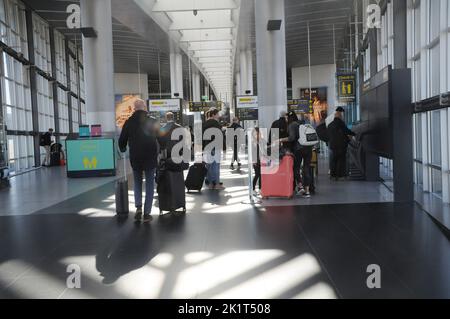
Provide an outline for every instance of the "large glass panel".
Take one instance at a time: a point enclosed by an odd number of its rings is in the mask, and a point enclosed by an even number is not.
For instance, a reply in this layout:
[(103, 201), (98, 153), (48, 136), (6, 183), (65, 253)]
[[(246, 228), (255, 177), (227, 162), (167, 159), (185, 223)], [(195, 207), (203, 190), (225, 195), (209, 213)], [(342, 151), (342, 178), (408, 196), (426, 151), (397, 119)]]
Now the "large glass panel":
[(430, 82), (431, 96), (429, 97), (432, 97), (440, 94), (440, 46), (438, 43), (437, 45), (433, 47), (430, 51), (430, 74), (431, 84)]
[(439, 37), (440, 29), (440, 0), (431, 0), (430, 2), (429, 0), (430, 8), (430, 30), (429, 28), (430, 36), (430, 41), (432, 41), (438, 37)]
[(432, 164), (440, 167), (442, 163), (441, 158), (441, 124), (440, 111), (433, 111), (431, 114), (431, 128), (430, 126), (431, 132), (431, 160)]
[(441, 195), (442, 193), (442, 174), (441, 170), (432, 169), (431, 171), (432, 181), (432, 192), (438, 195)]
[(420, 20), (420, 6), (417, 6), (414, 10), (414, 44), (415, 54), (417, 54), (420, 52), (421, 46), (421, 41), (420, 36), (421, 32), (420, 25), (421, 21)]

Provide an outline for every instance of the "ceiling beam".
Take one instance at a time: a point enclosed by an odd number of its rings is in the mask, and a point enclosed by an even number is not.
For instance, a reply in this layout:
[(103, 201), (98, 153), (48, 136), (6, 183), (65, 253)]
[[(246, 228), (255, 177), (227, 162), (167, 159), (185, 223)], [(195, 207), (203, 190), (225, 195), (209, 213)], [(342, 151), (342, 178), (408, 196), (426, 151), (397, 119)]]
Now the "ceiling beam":
[(192, 11), (197, 10), (197, 11), (220, 10), (229, 10), (238, 8), (234, 0), (184, 0), (182, 1), (174, 0), (157, 1), (151, 10), (154, 12), (169, 12)]

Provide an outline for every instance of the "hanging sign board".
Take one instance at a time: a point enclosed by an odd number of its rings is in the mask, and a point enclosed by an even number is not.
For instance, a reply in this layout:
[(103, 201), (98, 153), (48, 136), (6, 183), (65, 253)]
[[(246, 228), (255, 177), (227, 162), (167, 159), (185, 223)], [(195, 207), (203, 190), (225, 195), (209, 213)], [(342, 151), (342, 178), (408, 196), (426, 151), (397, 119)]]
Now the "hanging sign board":
[(173, 112), (175, 122), (181, 123), (181, 116), (182, 112), (181, 103), (181, 99), (158, 99), (154, 100), (148, 100), (149, 111), (150, 115), (163, 122), (165, 121), (165, 114), (169, 112)]
[(236, 97), (236, 116), (242, 121), (254, 121), (258, 120), (258, 97), (256, 96), (240, 96)]
[(288, 110), (289, 112), (292, 111), (300, 113), (309, 113), (310, 111), (310, 104), (309, 100), (305, 99), (297, 99), (293, 100), (289, 100), (288, 103)]
[(192, 112), (205, 112), (212, 108), (215, 108), (219, 110), (219, 111), (222, 110), (222, 105), (223, 103), (219, 101), (210, 101), (208, 102), (189, 102), (189, 111)]
[(356, 98), (356, 75), (354, 74), (337, 74), (338, 97), (339, 101), (344, 102), (351, 102), (355, 100)]

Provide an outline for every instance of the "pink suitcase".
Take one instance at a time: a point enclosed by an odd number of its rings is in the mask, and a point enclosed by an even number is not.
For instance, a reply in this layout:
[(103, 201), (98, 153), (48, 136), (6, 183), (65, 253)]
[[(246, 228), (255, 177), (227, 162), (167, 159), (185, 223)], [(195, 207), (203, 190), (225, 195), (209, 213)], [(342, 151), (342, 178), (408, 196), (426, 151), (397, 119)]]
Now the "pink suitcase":
[(261, 195), (263, 199), (272, 198), (286, 198), (291, 199), (294, 195), (294, 176), (293, 171), (294, 163), (294, 159), (292, 155), (285, 155), (282, 159), (278, 166), (274, 165), (269, 165), (266, 163), (262, 163), (261, 168), (261, 178), (262, 186)]

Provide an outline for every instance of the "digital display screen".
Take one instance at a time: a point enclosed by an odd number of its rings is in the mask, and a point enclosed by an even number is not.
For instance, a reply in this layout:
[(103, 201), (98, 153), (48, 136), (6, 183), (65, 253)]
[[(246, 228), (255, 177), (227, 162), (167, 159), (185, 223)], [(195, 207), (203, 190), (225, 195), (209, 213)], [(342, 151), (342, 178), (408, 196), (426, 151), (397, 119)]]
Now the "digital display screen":
[(66, 140), (67, 162), (67, 168), (68, 172), (92, 171), (107, 170), (115, 170), (115, 148), (113, 139), (80, 139), (78, 140)]

